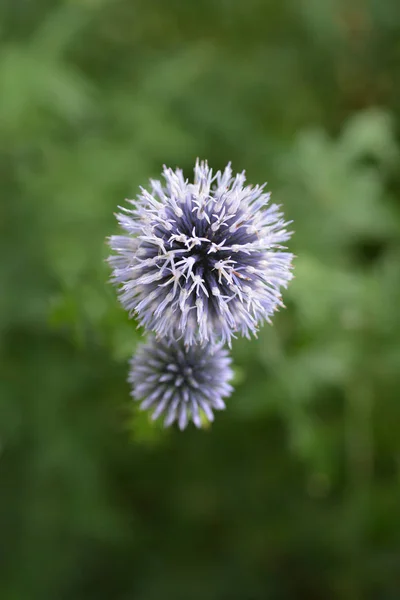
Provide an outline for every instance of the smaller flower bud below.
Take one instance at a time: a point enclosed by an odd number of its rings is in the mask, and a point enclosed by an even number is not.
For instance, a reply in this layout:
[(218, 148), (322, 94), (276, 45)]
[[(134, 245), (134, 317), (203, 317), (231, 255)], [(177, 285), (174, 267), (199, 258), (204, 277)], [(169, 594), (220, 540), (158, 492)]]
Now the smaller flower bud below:
[(233, 389), (229, 382), (232, 378), (231, 359), (227, 351), (220, 345), (215, 346), (210, 344), (185, 347), (181, 341), (156, 340), (153, 336), (149, 341), (141, 344), (131, 360), (128, 380), (132, 387), (132, 396), (141, 403), (141, 410), (151, 409), (153, 421), (163, 414), (166, 428), (176, 421), (180, 429), (184, 429), (190, 420), (199, 428), (202, 426), (202, 414), (209, 422), (214, 420), (213, 410), (221, 410), (226, 407), (223, 399), (231, 395)]

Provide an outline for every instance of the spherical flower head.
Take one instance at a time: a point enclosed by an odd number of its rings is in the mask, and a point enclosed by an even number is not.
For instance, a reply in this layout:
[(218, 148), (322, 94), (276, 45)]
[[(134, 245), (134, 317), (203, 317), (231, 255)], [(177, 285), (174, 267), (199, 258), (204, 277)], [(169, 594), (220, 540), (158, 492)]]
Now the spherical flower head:
[(293, 255), (282, 245), (292, 236), (277, 205), (269, 204), (270, 194), (264, 192), (264, 186), (245, 186), (245, 173), (234, 176), (229, 164), (224, 171), (213, 174), (206, 162), (196, 162), (194, 184), (185, 180), (181, 170), (174, 171), (165, 167), (163, 174), (165, 182), (151, 181), (151, 192), (143, 189), (131, 209), (123, 209), (117, 218), (125, 234), (110, 237), (110, 246), (115, 253), (109, 260), (113, 270), (112, 281), (118, 285), (121, 303), (147, 330), (155, 332), (158, 336), (184, 340), (186, 345), (219, 341), (231, 343), (231, 338), (239, 334), (249, 337), (282, 305), (280, 289), (286, 286), (292, 277), (291, 266)]
[(180, 429), (184, 429), (190, 420), (198, 427), (202, 426), (201, 413), (209, 421), (214, 421), (213, 410), (221, 410), (225, 408), (224, 398), (228, 397), (233, 389), (229, 382), (233, 375), (230, 358), (227, 351), (220, 346), (209, 345), (185, 346), (182, 342), (158, 340), (151, 336), (149, 341), (140, 345), (136, 353), (131, 360), (131, 368), (128, 380), (132, 385), (132, 396), (137, 400), (141, 400), (141, 409), (153, 409), (152, 420), (157, 419), (161, 414), (165, 415), (164, 425), (168, 426), (177, 421)]

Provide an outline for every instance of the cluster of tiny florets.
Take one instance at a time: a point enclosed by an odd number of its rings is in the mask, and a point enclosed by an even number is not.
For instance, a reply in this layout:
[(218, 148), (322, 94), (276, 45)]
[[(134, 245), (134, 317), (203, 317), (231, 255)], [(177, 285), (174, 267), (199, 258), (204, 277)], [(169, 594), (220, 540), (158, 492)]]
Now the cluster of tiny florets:
[(176, 420), (181, 430), (185, 427), (191, 419), (198, 428), (202, 425), (201, 413), (209, 421), (213, 421), (213, 410), (221, 410), (225, 408), (224, 398), (230, 395), (233, 388), (228, 382), (234, 376), (230, 367), (231, 361), (227, 351), (220, 346), (195, 346), (185, 347), (183, 343), (165, 339), (158, 341), (153, 337), (147, 343), (141, 344), (131, 360), (131, 368), (128, 381), (132, 384), (132, 394), (134, 398), (141, 401), (141, 408), (153, 410), (152, 419), (165, 415), (164, 425), (169, 426)]
[[(164, 182), (151, 180), (151, 191), (142, 188), (137, 200), (130, 201), (132, 208), (122, 208), (117, 218), (125, 234), (111, 237), (109, 242), (114, 253), (109, 260), (113, 271), (112, 280), (118, 287), (120, 300), (123, 306), (146, 330), (154, 333), (157, 338), (175, 348), (174, 343), (179, 342), (181, 351), (187, 355), (192, 346), (196, 347), (197, 358), (202, 351), (208, 356), (212, 356), (211, 350), (226, 342), (230, 347), (232, 339), (239, 334), (248, 337), (256, 334), (260, 325), (270, 321), (272, 315), (282, 304), (281, 289), (286, 287), (292, 276), (291, 270), (292, 256), (284, 246), (291, 234), (278, 206), (270, 203), (270, 194), (264, 191), (264, 186), (246, 186), (244, 173), (233, 175), (230, 165), (214, 174), (205, 162), (196, 162), (193, 184), (184, 179), (182, 171), (164, 167)], [(191, 410), (184, 413), (195, 416)]]
[(123, 210), (117, 217), (125, 235), (110, 237), (110, 245), (116, 254), (110, 258), (114, 282), (120, 286), (120, 301), (130, 314), (135, 314), (140, 324), (160, 337), (183, 340), (186, 345), (221, 341), (230, 343), (237, 333), (247, 336), (251, 333), (255, 334), (260, 324), (268, 320), (282, 303), (280, 289), (286, 286), (291, 278), (291, 256), (281, 245), (291, 237), (278, 205), (269, 205), (270, 194), (264, 192), (264, 186), (246, 186), (244, 173), (233, 176), (230, 166), (214, 175), (205, 163), (196, 164), (194, 184), (184, 180), (181, 170), (164, 169), (165, 186), (158, 181), (151, 181), (151, 193), (143, 189), (137, 201), (132, 201), (133, 208)]

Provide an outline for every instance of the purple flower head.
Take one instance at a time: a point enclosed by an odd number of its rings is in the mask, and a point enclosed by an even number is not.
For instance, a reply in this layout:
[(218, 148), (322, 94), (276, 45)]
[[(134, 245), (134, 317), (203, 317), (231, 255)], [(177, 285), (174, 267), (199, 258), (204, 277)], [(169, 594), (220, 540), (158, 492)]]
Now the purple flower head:
[(268, 320), (282, 303), (280, 289), (286, 286), (292, 277), (291, 268), (292, 256), (283, 245), (291, 235), (277, 205), (269, 204), (270, 194), (264, 192), (264, 186), (245, 186), (245, 173), (233, 175), (230, 165), (214, 174), (205, 162), (196, 162), (194, 184), (185, 180), (181, 170), (174, 171), (164, 166), (164, 185), (159, 181), (151, 181), (151, 192), (142, 189), (137, 201), (130, 201), (134, 208), (124, 209), (116, 216), (125, 234), (111, 237), (109, 243), (115, 253), (109, 260), (113, 270), (113, 282), (119, 285), (120, 301), (129, 312), (136, 315), (140, 324), (160, 337), (183, 340), (186, 345), (220, 341), (230, 343), (236, 333), (249, 337), (257, 332), (259, 325)]
[(220, 410), (225, 408), (223, 398), (229, 396), (233, 389), (229, 382), (233, 375), (230, 365), (231, 360), (227, 352), (221, 346), (201, 345), (187, 347), (182, 342), (157, 340), (153, 336), (148, 342), (141, 344), (131, 360), (131, 368), (128, 380), (132, 385), (132, 396), (137, 400), (142, 400), (140, 408), (153, 410), (152, 419), (158, 418), (161, 414), (165, 415), (164, 425), (168, 426), (177, 421), (180, 429), (184, 429), (191, 419), (198, 428), (202, 426), (201, 413), (210, 421), (214, 420), (213, 409)]

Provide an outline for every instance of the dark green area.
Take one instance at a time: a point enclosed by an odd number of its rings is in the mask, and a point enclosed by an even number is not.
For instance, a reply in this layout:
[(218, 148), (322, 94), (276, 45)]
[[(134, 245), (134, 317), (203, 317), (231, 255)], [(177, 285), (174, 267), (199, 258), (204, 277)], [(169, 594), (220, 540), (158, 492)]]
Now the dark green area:
[[(0, 5), (0, 582), (0, 600), (398, 600), (400, 593), (400, 149), (397, 130), (400, 110), (400, 2), (390, 0), (1, 0)], [(197, 155), (219, 169), (229, 161), (253, 183), (268, 181), (274, 197), (294, 224), (295, 279), (285, 295), (286, 307), (255, 341), (235, 341), (236, 390), (225, 411), (208, 430), (166, 431), (135, 410), (126, 383), (127, 361), (141, 335), (119, 306), (108, 280), (106, 236), (117, 231), (113, 211), (166, 165), (182, 167), (189, 177)]]

